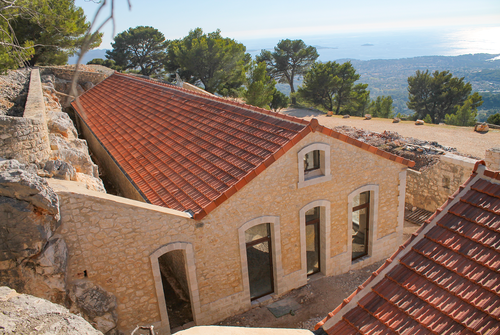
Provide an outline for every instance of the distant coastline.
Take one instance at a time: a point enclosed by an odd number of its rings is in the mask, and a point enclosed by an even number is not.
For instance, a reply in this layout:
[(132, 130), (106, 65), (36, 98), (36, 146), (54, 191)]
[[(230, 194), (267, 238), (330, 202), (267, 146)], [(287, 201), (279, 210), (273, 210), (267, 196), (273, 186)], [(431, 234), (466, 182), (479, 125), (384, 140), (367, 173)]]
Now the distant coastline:
[[(500, 55), (500, 26), (475, 31), (472, 27), (468, 30), (456, 30), (444, 29), (440, 31), (432, 30), (385, 32), (308, 36), (300, 38), (308, 45), (312, 45), (316, 47), (320, 56), (318, 60), (323, 62), (344, 59), (365, 60), (388, 59), (401, 59), (425, 56), (454, 56), (470, 54), (488, 53), (494, 55)], [(262, 49), (273, 50), (274, 46), (279, 42), (280, 38), (260, 38), (262, 39), (238, 40), (246, 46), (248, 52), (254, 57), (260, 53)], [(94, 58), (105, 58), (105, 49), (90, 50), (84, 59), (85, 63)], [(70, 57), (69, 65), (76, 63), (76, 57)], [(283, 38), (297, 39), (301, 37), (285, 36)]]

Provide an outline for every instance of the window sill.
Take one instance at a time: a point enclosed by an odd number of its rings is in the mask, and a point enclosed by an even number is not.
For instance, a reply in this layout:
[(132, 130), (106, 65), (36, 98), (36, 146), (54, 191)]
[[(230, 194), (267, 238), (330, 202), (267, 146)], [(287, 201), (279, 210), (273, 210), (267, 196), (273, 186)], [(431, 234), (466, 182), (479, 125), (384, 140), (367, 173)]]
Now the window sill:
[(322, 175), (322, 176), (313, 177), (309, 177), (309, 178), (303, 181), (299, 181), (298, 186), (298, 188), (301, 188), (313, 185), (320, 183), (329, 181), (332, 179), (332, 175), (328, 175), (326, 176)]

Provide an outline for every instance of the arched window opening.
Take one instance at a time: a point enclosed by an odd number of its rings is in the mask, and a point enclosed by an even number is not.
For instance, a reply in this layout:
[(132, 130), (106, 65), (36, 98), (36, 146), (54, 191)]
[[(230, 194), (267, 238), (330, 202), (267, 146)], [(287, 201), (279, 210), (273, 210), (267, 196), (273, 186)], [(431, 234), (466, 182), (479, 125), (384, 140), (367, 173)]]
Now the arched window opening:
[(370, 224), (370, 191), (365, 191), (355, 196), (353, 200), (352, 215), (352, 260), (368, 255), (368, 248)]
[(251, 301), (274, 292), (274, 288), (271, 242), (271, 228), (269, 223), (263, 223), (250, 228), (245, 231), (246, 257), (247, 255), (248, 272), (250, 288), (250, 295)]
[(306, 233), (306, 247), (307, 269), (307, 275), (311, 275), (315, 273), (320, 272), (320, 207), (314, 207), (309, 210), (305, 213)]

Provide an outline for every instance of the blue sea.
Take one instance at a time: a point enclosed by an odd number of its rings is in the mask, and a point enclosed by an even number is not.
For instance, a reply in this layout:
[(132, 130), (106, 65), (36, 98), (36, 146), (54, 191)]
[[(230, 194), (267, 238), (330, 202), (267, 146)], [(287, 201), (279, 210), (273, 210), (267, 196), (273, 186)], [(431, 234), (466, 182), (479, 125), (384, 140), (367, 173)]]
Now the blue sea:
[[(282, 37), (293, 39), (302, 39), (305, 43), (316, 47), (320, 56), (318, 60), (325, 62), (330, 60), (347, 59), (369, 60), (374, 59), (392, 59), (409, 58), (421, 56), (454, 56), (466, 54), (488, 53), (496, 55), (500, 54), (500, 25), (491, 27), (443, 28), (381, 32), (343, 33), (324, 35), (308, 36)], [(261, 52), (261, 49), (273, 50), (274, 46), (283, 38), (264, 38), (260, 39), (237, 40), (246, 46), (249, 53), (254, 57)]]
[[(392, 59), (409, 58), (421, 56), (454, 56), (468, 54), (486, 53), (500, 56), (500, 26), (489, 26), (487, 27), (451, 28), (407, 30), (384, 32), (321, 34), (305, 36), (284, 36), (280, 38), (235, 39), (239, 42), (244, 44), (253, 58), (260, 53), (262, 49), (272, 50), (281, 39), (301, 39), (308, 45), (316, 46), (319, 56), (318, 60), (323, 62), (342, 59), (370, 60), (375, 59)], [(88, 51), (83, 60), (84, 64), (94, 58), (100, 58), (105, 59), (105, 49), (97, 49)], [(77, 56), (69, 58), (69, 64), (76, 64)]]

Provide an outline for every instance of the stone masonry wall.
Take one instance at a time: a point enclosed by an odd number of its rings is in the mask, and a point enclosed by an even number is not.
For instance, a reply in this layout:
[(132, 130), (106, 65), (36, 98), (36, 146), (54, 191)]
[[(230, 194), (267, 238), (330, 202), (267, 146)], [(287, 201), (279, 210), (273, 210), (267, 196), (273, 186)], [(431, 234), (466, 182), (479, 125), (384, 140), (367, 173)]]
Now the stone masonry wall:
[[(104, 73), (102, 72), (97, 72), (79, 71), (78, 78), (78, 82), (92, 82), (92, 84), (96, 85), (111, 75), (114, 71), (106, 68), (108, 71)], [(52, 74), (61, 79), (72, 80), (75, 72), (73, 69), (73, 66), (69, 67), (41, 67), (41, 71), (43, 75), (48, 74)]]
[(48, 129), (45, 117), (45, 107), (39, 73), (38, 69), (32, 69), (31, 74), (29, 92), (25, 108), (24, 117), (0, 116), (0, 151), (3, 158), (10, 159), (17, 159), (21, 164), (37, 163), (41, 163), (47, 160), (51, 154), (51, 150), (49, 142)]
[(455, 192), (469, 177), (472, 172), (475, 162), (475, 160), (451, 154), (448, 153), (440, 158), (439, 162), (422, 172), (415, 171), (410, 169), (408, 170), (406, 196), (406, 203), (413, 207), (421, 208), (431, 212), (433, 212), (445, 202), (451, 194)]
[[(300, 209), (315, 200), (330, 200), (330, 249), (326, 250), (329, 274), (348, 272), (351, 268), (370, 264), (390, 255), (401, 242), (402, 230), (399, 205), (401, 175), (407, 167), (318, 133), (311, 133), (247, 185), (218, 207), (200, 222), (191, 219), (184, 213), (131, 200), (93, 192), (53, 186), (60, 198), (62, 233), (67, 242), (69, 251), (69, 281), (81, 278), (87, 273), (88, 278), (116, 296), (118, 303), (118, 325), (121, 330), (131, 330), (135, 325), (161, 321), (150, 255), (161, 247), (174, 242), (187, 242), (193, 245), (195, 269), (190, 269), (196, 274), (199, 311), (195, 317), (197, 324), (210, 324), (251, 307), (250, 300), (245, 293), (239, 243), (238, 228), (249, 221), (264, 216), (279, 217), (281, 243), (279, 249), (282, 271), (275, 291), (279, 294), (307, 283), (305, 264), (301, 264)], [(376, 184), (379, 188), (378, 222), (371, 256), (352, 264), (351, 255), (347, 252), (350, 233), (347, 228), (348, 195), (357, 189), (368, 184)], [(331, 161), (332, 180), (298, 189), (298, 173), (297, 152), (305, 146), (315, 142), (328, 143), (332, 148)], [(68, 182), (58, 181), (61, 185)]]
[(62, 224), (60, 232), (64, 237), (69, 249), (68, 266), (68, 283), (84, 278), (85, 272), (90, 280), (115, 295), (117, 299), (118, 327), (123, 330), (131, 330), (137, 325), (146, 325), (160, 320), (160, 317), (154, 279), (149, 255), (161, 246), (177, 241), (194, 241), (203, 239), (195, 231), (195, 222), (184, 213), (123, 198), (77, 188), (74, 183), (62, 181), (50, 181), (60, 199), (61, 217)]

